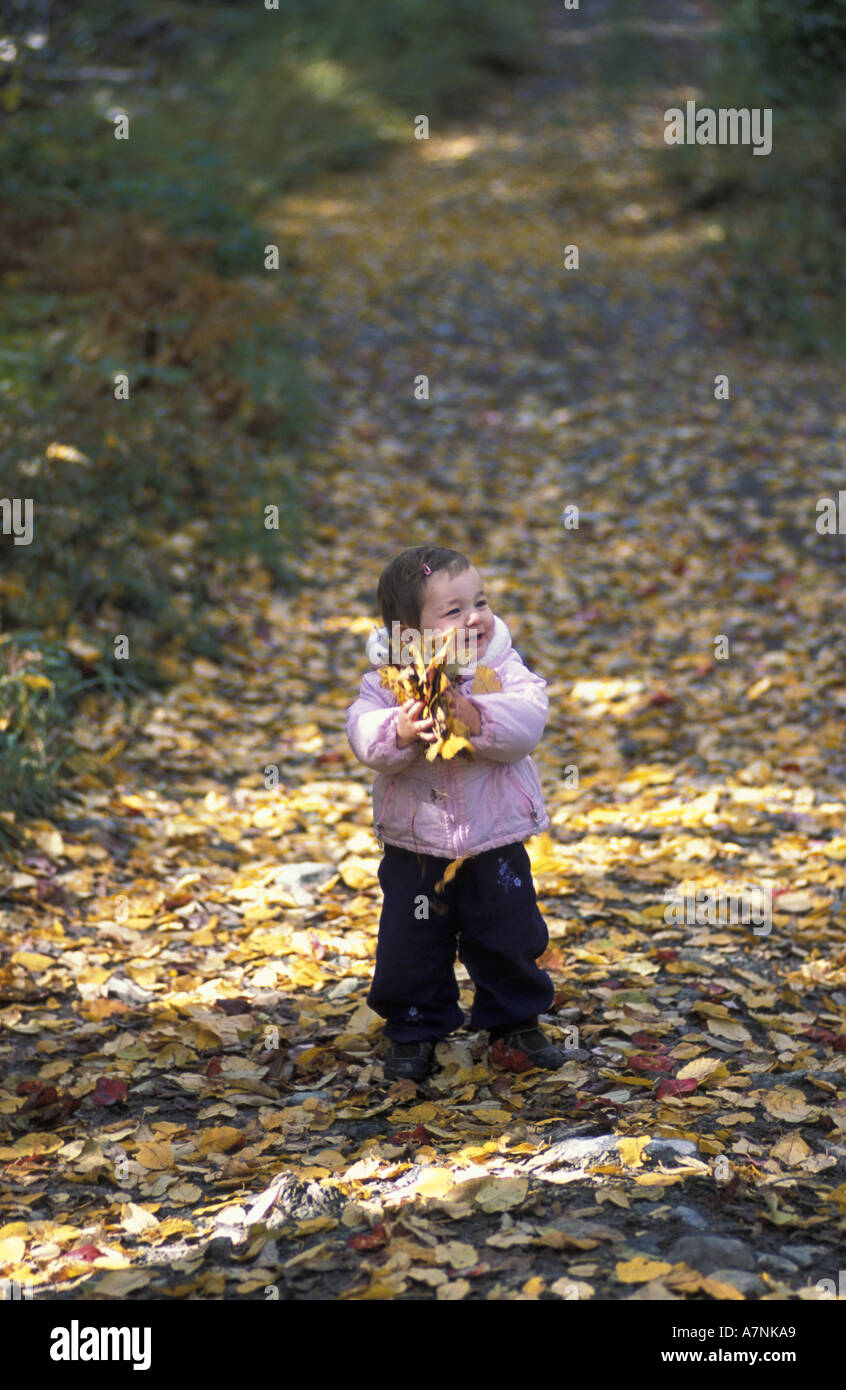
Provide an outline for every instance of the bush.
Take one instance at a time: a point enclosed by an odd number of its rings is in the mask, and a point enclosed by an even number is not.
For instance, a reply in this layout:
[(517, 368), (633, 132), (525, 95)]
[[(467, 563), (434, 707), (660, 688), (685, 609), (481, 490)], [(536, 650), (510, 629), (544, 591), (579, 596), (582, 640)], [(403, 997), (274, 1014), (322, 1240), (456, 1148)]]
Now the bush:
[(67, 715), (80, 684), (79, 675), (66, 649), (59, 644), (46, 642), (37, 631), (0, 636), (0, 785), (2, 789), (2, 805), (8, 814), (0, 817), (0, 845), (7, 845), (16, 839), (15, 820), (20, 817), (44, 813), (54, 798), (62, 766), (71, 746), (67, 730)]
[(735, 43), (754, 58), (760, 67), (768, 99), (789, 104), (819, 106), (841, 82), (846, 65), (846, 3), (842, 0), (740, 0), (733, 17), (732, 28)]

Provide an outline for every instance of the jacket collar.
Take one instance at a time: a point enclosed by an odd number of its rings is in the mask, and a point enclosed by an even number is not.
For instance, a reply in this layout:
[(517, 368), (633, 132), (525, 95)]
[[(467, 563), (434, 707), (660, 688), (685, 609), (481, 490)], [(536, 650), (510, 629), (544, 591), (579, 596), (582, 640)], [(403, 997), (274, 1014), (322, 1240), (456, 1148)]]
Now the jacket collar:
[[(497, 665), (506, 656), (512, 645), (509, 629), (502, 619), (494, 614), (494, 630), (480, 663), (472, 661), (462, 668), (462, 676), (474, 673), (477, 664), (489, 666)], [(368, 637), (366, 647), (367, 656), (372, 666), (377, 667), (387, 664), (390, 652), (389, 635), (386, 627), (375, 627)]]

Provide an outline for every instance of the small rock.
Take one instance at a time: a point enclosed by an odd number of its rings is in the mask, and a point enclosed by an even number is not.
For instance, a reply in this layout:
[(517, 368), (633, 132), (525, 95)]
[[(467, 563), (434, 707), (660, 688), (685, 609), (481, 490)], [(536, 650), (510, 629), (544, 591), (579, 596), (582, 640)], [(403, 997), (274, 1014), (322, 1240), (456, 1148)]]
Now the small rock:
[(683, 1157), (698, 1157), (698, 1148), (695, 1142), (670, 1138), (659, 1138), (647, 1144), (644, 1150), (644, 1155), (659, 1161), (675, 1161)]
[(233, 1240), (228, 1236), (218, 1236), (211, 1240), (206, 1247), (206, 1255), (210, 1258), (216, 1260), (230, 1260), (233, 1249)]
[(766, 1252), (758, 1257), (758, 1268), (782, 1277), (796, 1275), (799, 1271), (798, 1264), (787, 1258)]
[(616, 1138), (611, 1134), (602, 1136), (565, 1139), (555, 1143), (547, 1150), (531, 1159), (526, 1166), (530, 1168), (546, 1169), (564, 1165), (579, 1167), (616, 1150)]
[(108, 981), (106, 987), (106, 994), (118, 998), (121, 1002), (130, 1004), (137, 1003), (146, 1003), (155, 998), (154, 993), (144, 989), (131, 980), (114, 975)]
[(806, 1268), (820, 1258), (821, 1252), (817, 1247), (800, 1244), (786, 1244), (781, 1247), (781, 1254), (792, 1261), (801, 1268)]
[(334, 874), (334, 866), (315, 861), (305, 861), (300, 863), (281, 866), (274, 876), (274, 883), (284, 888), (300, 906), (310, 906), (314, 900), (309, 890), (328, 880)]
[[(267, 1229), (277, 1229), (288, 1221), (308, 1219), (325, 1215), (339, 1217), (347, 1199), (336, 1188), (324, 1187), (316, 1181), (303, 1181), (289, 1173), (285, 1173), (278, 1182), (271, 1185), (268, 1194), (273, 1196), (273, 1208), (266, 1220)], [(262, 1219), (251, 1210), (248, 1220)]]
[(703, 1274), (708, 1274), (718, 1268), (733, 1270), (752, 1270), (754, 1266), (754, 1257), (750, 1248), (739, 1239), (709, 1235), (692, 1235), (680, 1238), (672, 1247), (666, 1257), (674, 1263), (683, 1262)]
[(305, 861), (298, 863), (282, 865), (276, 872), (273, 883), (286, 887), (292, 887), (305, 881), (321, 882), (326, 881), (333, 876), (335, 870), (333, 866), (320, 861)]
[(746, 1297), (759, 1295), (765, 1291), (765, 1286), (762, 1280), (754, 1273), (744, 1270), (727, 1268), (725, 1269), (716, 1269), (711, 1272), (711, 1277), (722, 1283), (731, 1285)]
[(709, 1225), (708, 1220), (690, 1206), (685, 1204), (679, 1204), (672, 1209), (675, 1216), (684, 1224), (699, 1230), (707, 1230)]

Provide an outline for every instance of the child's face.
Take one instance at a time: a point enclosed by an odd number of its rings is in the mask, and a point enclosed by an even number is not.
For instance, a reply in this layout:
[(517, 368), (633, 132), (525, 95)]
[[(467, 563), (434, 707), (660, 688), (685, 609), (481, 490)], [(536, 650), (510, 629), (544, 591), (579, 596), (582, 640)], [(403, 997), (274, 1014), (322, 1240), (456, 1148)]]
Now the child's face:
[(458, 633), (476, 633), (475, 658), (481, 658), (493, 634), (494, 618), (486, 599), (481, 578), (477, 570), (473, 566), (453, 577), (445, 570), (437, 570), (426, 580), (423, 603), (420, 615), (420, 628), (424, 633), (427, 628), (436, 634), (453, 629)]

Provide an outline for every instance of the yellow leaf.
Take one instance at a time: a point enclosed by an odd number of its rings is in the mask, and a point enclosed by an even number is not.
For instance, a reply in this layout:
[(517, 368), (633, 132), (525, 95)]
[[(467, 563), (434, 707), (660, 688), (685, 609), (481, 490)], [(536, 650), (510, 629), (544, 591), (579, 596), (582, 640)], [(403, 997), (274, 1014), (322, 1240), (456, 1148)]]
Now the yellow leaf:
[(508, 1210), (523, 1204), (528, 1190), (528, 1180), (523, 1178), (499, 1178), (493, 1177), (485, 1181), (475, 1195), (475, 1203), (488, 1213)]
[(93, 1262), (93, 1268), (109, 1270), (117, 1270), (128, 1269), (131, 1265), (131, 1259), (126, 1255), (118, 1251), (111, 1251), (101, 1256), (96, 1257)]
[(617, 1147), (624, 1165), (628, 1167), (639, 1168), (643, 1163), (642, 1153), (645, 1148), (651, 1141), (649, 1136), (641, 1136), (637, 1137), (620, 1137), (617, 1142)]
[(171, 1168), (174, 1163), (174, 1154), (171, 1144), (163, 1141), (151, 1141), (140, 1145), (135, 1157), (138, 1162), (147, 1170), (165, 1170)]
[(440, 1301), (456, 1301), (465, 1298), (471, 1290), (471, 1284), (465, 1279), (458, 1279), (439, 1286), (436, 1291), (436, 1298)]
[(169, 1203), (194, 1206), (202, 1197), (202, 1189), (194, 1183), (188, 1182), (181, 1182), (169, 1187), (167, 1195)]
[(746, 695), (749, 700), (756, 700), (770, 688), (772, 684), (772, 680), (770, 676), (765, 676), (756, 682), (747, 690)]
[(783, 894), (776, 899), (775, 906), (779, 912), (796, 912), (803, 913), (809, 911), (817, 904), (817, 900), (812, 893), (805, 891), (796, 891)]
[(391, 1119), (399, 1121), (412, 1120), (416, 1123), (437, 1119), (437, 1106), (430, 1102), (424, 1102), (403, 1111), (393, 1112)]
[(350, 855), (337, 867), (345, 886), (357, 890), (372, 886), (377, 882), (377, 872), (379, 865), (379, 860), (375, 858), (364, 858), (354, 855)]
[(502, 688), (500, 678), (492, 668), (478, 664), (475, 671), (471, 694), (495, 693), (500, 692)]
[(56, 442), (52, 442), (46, 447), (45, 456), (49, 459), (56, 459), (79, 464), (85, 466), (90, 466), (91, 460), (72, 445), (66, 445)]
[[(27, 1222), (21, 1221), (16, 1222), (12, 1222), (0, 1227), (0, 1241), (12, 1236), (21, 1236), (26, 1237), (29, 1233), (29, 1226)], [(58, 1239), (58, 1230), (64, 1230), (71, 1231), (75, 1237), (78, 1233), (77, 1228), (73, 1227), (67, 1227), (65, 1228), (54, 1228), (51, 1232), (51, 1237), (54, 1241)]]
[(316, 1164), (321, 1165), (327, 1168), (331, 1171), (339, 1171), (347, 1168), (347, 1160), (341, 1151), (336, 1149), (322, 1149), (313, 1156), (313, 1160)]
[(217, 1126), (200, 1131), (195, 1140), (196, 1149), (202, 1156), (212, 1152), (227, 1152), (242, 1140), (243, 1132), (236, 1128), (228, 1126)]
[(700, 1057), (692, 1060), (677, 1072), (677, 1079), (688, 1079), (692, 1078), (698, 1081), (708, 1080), (715, 1081), (727, 1079), (729, 1075), (727, 1068), (720, 1060), (706, 1057)]
[(435, 893), (439, 893), (444, 888), (446, 884), (452, 881), (461, 865), (468, 856), (462, 856), (448, 864), (441, 879), (435, 885)]
[(595, 1196), (597, 1204), (601, 1205), (606, 1202), (610, 1202), (622, 1208), (629, 1209), (630, 1203), (628, 1196), (622, 1188), (613, 1188), (603, 1189), (601, 1188), (596, 1191)]
[(36, 952), (19, 951), (12, 954), (11, 963), (16, 964), (33, 973), (38, 973), (56, 964), (56, 962), (52, 957)]
[(624, 1283), (641, 1283), (660, 1278), (671, 1272), (673, 1266), (666, 1261), (654, 1260), (642, 1256), (638, 1256), (628, 1261), (618, 1262), (615, 1268), (616, 1278)]
[(430, 1197), (440, 1197), (451, 1191), (455, 1184), (455, 1176), (448, 1170), (436, 1167), (431, 1167), (423, 1171), (415, 1186), (415, 1191), (420, 1195)]
[(12, 1149), (17, 1156), (23, 1155), (34, 1156), (43, 1153), (50, 1153), (62, 1147), (62, 1140), (58, 1135), (51, 1133), (38, 1132), (23, 1136), (12, 1145)]
[(744, 1295), (733, 1285), (719, 1281), (712, 1277), (703, 1277), (699, 1282), (699, 1287), (716, 1299), (723, 1300), (744, 1301)]
[(468, 1243), (452, 1240), (441, 1244), (435, 1249), (435, 1254), (438, 1264), (447, 1265), (454, 1269), (470, 1269), (478, 1263), (478, 1255), (476, 1249)]
[(124, 1230), (131, 1234), (137, 1234), (149, 1228), (158, 1225), (156, 1217), (142, 1207), (131, 1202), (121, 1206), (121, 1223)]
[(25, 1250), (25, 1241), (22, 1236), (16, 1235), (0, 1239), (0, 1263), (18, 1263), (23, 1257)]
[(786, 1163), (791, 1166), (800, 1164), (812, 1151), (799, 1134), (794, 1134), (781, 1139), (771, 1150), (771, 1157)]
[(98, 1297), (122, 1297), (126, 1294), (149, 1283), (152, 1271), (132, 1270), (110, 1272), (96, 1283), (96, 1292)]
[(735, 1021), (712, 1017), (707, 1020), (707, 1030), (717, 1036), (740, 1042), (752, 1042), (751, 1036), (744, 1026)]
[(766, 1093), (764, 1100), (764, 1107), (770, 1115), (779, 1120), (790, 1123), (799, 1123), (816, 1117), (819, 1112), (817, 1107), (808, 1104), (801, 1090), (794, 1088), (784, 1088), (780, 1087)]

